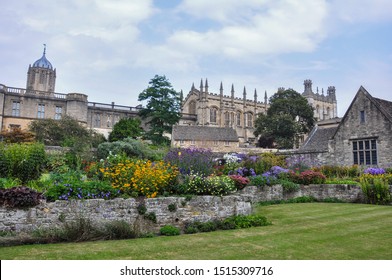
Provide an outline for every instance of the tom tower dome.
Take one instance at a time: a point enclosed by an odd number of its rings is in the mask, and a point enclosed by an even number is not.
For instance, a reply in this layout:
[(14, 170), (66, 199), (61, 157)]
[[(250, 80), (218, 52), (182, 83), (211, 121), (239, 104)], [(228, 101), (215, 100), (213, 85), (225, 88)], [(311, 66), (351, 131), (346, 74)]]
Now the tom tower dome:
[(29, 91), (35, 91), (54, 92), (55, 90), (56, 71), (50, 62), (46, 57), (46, 46), (45, 44), (42, 57), (34, 62), (33, 65), (29, 65), (27, 76), (27, 82), (26, 89)]

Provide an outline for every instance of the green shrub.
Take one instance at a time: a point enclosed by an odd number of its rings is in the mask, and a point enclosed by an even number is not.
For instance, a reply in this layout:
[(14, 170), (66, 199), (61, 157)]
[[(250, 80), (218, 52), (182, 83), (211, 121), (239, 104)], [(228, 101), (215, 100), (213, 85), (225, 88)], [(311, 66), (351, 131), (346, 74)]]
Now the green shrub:
[(36, 206), (40, 203), (40, 199), (42, 199), (42, 194), (35, 191), (29, 188), (22, 186), (17, 187), (13, 187), (8, 189), (0, 189), (0, 205), (3, 206), (13, 208), (23, 208)]
[(249, 185), (254, 186), (260, 187), (267, 186), (267, 185), (270, 186), (278, 183), (279, 181), (276, 177), (272, 176), (268, 176), (258, 175), (256, 176), (254, 176), (250, 177), (250, 181)]
[(188, 178), (188, 180), (185, 185), (184, 192), (188, 194), (203, 195), (215, 195), (219, 196), (226, 195), (237, 190), (234, 181), (227, 176), (217, 176), (203, 177), (197, 174), (191, 174)]
[(43, 144), (35, 143), (31, 144), (0, 144), (0, 177), (7, 177), (20, 179), (22, 183), (26, 183), (30, 180), (38, 179), (40, 176), (44, 168), (46, 160), (46, 156)]
[(110, 142), (106, 142), (99, 145), (97, 149), (97, 159), (103, 159), (107, 158), (111, 154), (120, 154), (124, 153), (126, 155), (131, 158), (136, 158), (154, 160), (152, 161), (158, 160), (162, 160), (167, 151), (166, 149), (158, 149), (145, 143), (140, 140), (129, 138), (127, 138), (120, 141)]
[(21, 185), (21, 181), (19, 179), (11, 178), (0, 178), (0, 189), (3, 188), (8, 188), (15, 187)]
[(378, 204), (385, 205), (390, 203), (391, 199), (391, 195), (390, 191), (388, 178), (388, 174), (376, 175), (367, 174), (363, 174), (360, 178), (360, 182), (361, 188), (365, 196), (367, 203), (374, 204)]
[(180, 231), (177, 227), (170, 225), (166, 225), (162, 227), (161, 226), (160, 233), (161, 235), (170, 236), (180, 235)]
[(144, 214), (144, 218), (153, 222), (153, 223), (157, 223), (157, 220), (155, 212), (149, 212)]
[(279, 182), (279, 184), (281, 184), (283, 188), (283, 191), (287, 193), (288, 192), (293, 192), (299, 190), (300, 186), (300, 185), (291, 181), (280, 179)]
[(354, 178), (359, 176), (360, 174), (360, 169), (358, 165), (348, 166), (327, 165), (311, 168), (315, 171), (321, 172), (323, 174), (328, 178)]
[(50, 174), (49, 185), (44, 195), (48, 201), (62, 200), (77, 199), (94, 199), (99, 198), (106, 199), (110, 199), (121, 196), (123, 194), (118, 190), (113, 189), (110, 183), (106, 181), (99, 181), (95, 180), (91, 181), (87, 180), (86, 179), (85, 175), (78, 171), (72, 171), (62, 174)]
[(175, 212), (177, 209), (177, 205), (174, 203), (168, 205), (168, 210), (171, 212)]
[(111, 221), (104, 224), (104, 230), (106, 234), (105, 239), (107, 239), (111, 240), (136, 238), (136, 235), (132, 229), (132, 226), (127, 222), (123, 220), (114, 220), (116, 221)]
[(271, 222), (268, 221), (266, 217), (259, 215), (253, 214), (255, 215), (241, 215), (231, 216), (226, 218), (222, 220), (217, 220), (205, 222), (196, 221), (188, 223), (185, 226), (184, 233), (188, 234), (192, 234), (200, 232), (208, 232), (218, 230), (225, 230), (245, 228), (271, 225)]

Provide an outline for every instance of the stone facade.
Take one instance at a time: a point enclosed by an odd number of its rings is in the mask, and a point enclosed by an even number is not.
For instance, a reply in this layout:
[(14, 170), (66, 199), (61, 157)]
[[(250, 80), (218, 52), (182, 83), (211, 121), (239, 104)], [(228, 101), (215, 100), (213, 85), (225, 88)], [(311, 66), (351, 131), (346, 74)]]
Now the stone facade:
[(232, 128), (237, 132), (239, 143), (244, 143), (248, 142), (252, 143), (255, 141), (254, 130), (254, 122), (258, 113), (266, 113), (268, 107), (267, 102), (267, 97), (265, 92), (264, 102), (258, 101), (258, 96), (255, 89), (253, 99), (248, 99), (246, 88), (243, 89), (243, 98), (235, 97), (234, 85), (231, 86), (230, 95), (224, 94), (223, 86), (221, 82), (219, 94), (209, 92), (208, 80), (206, 78), (205, 86), (202, 79), (198, 90), (193, 84), (190, 91), (182, 103), (182, 111), (183, 117), (178, 125), (206, 126), (213, 127), (228, 127)]
[[(351, 203), (364, 202), (364, 196), (360, 187), (348, 185), (317, 185), (301, 186), (299, 190), (294, 192), (285, 192), (281, 185), (261, 187), (249, 186), (231, 195), (221, 197), (213, 196), (195, 196), (188, 200), (183, 197), (170, 197), (150, 198), (142, 201), (131, 198), (108, 200), (99, 199), (83, 200), (59, 201), (48, 203), (43, 201), (38, 206), (27, 209), (17, 209), (0, 207), (0, 231), (30, 231), (38, 228), (59, 226), (65, 222), (74, 220), (80, 217), (86, 218), (96, 223), (117, 220), (129, 221), (139, 233), (151, 232), (158, 233), (161, 226), (172, 225), (183, 228), (186, 223), (192, 221), (200, 221), (204, 222), (216, 219), (222, 219), (234, 215), (247, 215), (252, 213), (252, 204), (263, 201), (284, 200), (304, 196), (311, 196), (319, 200), (334, 198)], [(156, 223), (144, 218), (137, 209), (140, 204), (144, 204), (148, 213), (154, 212), (157, 219)], [(169, 211), (169, 205), (176, 205), (176, 211)]]
[(298, 152), (299, 153), (308, 157), (318, 158), (320, 164), (339, 165), (349, 166), (354, 164), (368, 166), (390, 167), (392, 163), (392, 155), (391, 151), (392, 143), (392, 102), (372, 97), (363, 87), (360, 87), (351, 104), (342, 119), (337, 119), (335, 123), (329, 126), (316, 126), (310, 134), (308, 138)]

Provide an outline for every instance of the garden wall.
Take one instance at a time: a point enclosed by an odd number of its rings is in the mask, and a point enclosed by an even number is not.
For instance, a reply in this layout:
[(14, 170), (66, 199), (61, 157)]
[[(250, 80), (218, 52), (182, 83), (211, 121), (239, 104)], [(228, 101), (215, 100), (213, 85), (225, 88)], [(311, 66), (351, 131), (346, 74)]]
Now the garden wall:
[[(49, 203), (43, 202), (37, 206), (29, 209), (12, 209), (0, 207), (0, 231), (29, 231), (37, 228), (58, 226), (67, 221), (75, 220), (79, 217), (87, 218), (94, 222), (99, 222), (115, 220), (124, 220), (134, 225), (135, 231), (142, 233), (152, 232), (158, 233), (161, 226), (168, 224), (183, 228), (184, 224), (190, 221), (207, 221), (235, 215), (246, 215), (252, 213), (252, 204), (260, 201), (283, 200), (304, 196), (311, 196), (319, 200), (334, 198), (347, 202), (364, 202), (364, 197), (360, 187), (347, 185), (316, 185), (302, 186), (298, 191), (286, 193), (280, 185), (260, 187), (248, 186), (234, 195), (220, 197), (210, 196), (195, 196), (188, 200), (183, 197), (168, 197), (152, 198), (143, 200), (137, 199), (121, 199), (105, 200), (101, 199), (58, 201)], [(140, 205), (145, 205), (146, 214), (139, 214)], [(151, 221), (152, 213), (156, 215), (156, 222)]]

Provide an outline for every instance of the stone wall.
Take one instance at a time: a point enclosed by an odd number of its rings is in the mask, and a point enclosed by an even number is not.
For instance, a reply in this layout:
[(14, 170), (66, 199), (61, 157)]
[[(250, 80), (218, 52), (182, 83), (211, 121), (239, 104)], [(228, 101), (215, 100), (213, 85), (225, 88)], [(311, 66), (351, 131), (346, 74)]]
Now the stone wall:
[[(206, 221), (223, 218), (234, 215), (249, 215), (252, 209), (250, 201), (244, 201), (241, 196), (233, 195), (221, 197), (209, 196), (195, 196), (188, 201), (183, 197), (169, 197), (153, 198), (142, 200), (120, 198), (111, 200), (96, 199), (82, 200), (58, 201), (48, 203), (44, 201), (37, 206), (29, 209), (9, 209), (2, 207), (0, 209), (0, 231), (29, 231), (38, 228), (58, 226), (67, 221), (71, 221), (81, 217), (85, 218), (97, 223), (101, 222), (117, 220), (124, 220), (130, 223), (140, 232), (159, 232), (160, 227), (168, 224), (177, 226), (182, 228), (186, 222), (198, 220), (199, 221)], [(146, 213), (155, 213), (156, 219), (156, 224), (138, 213), (138, 206), (142, 204), (146, 206)], [(168, 205), (175, 205), (176, 211), (170, 211)]]
[[(364, 197), (360, 187), (347, 185), (317, 185), (301, 186), (299, 190), (294, 192), (284, 192), (283, 187), (279, 185), (260, 187), (249, 186), (232, 195), (220, 197), (212, 196), (195, 196), (188, 200), (183, 197), (167, 197), (153, 198), (142, 200), (128, 199), (101, 200), (103, 199), (59, 201), (48, 203), (44, 201), (37, 206), (29, 209), (8, 209), (0, 206), (0, 231), (28, 231), (38, 228), (59, 226), (65, 222), (74, 220), (80, 217), (87, 218), (96, 223), (117, 220), (124, 220), (132, 224), (137, 231), (141, 233), (151, 232), (158, 233), (161, 226), (168, 224), (183, 228), (186, 223), (192, 221), (206, 221), (223, 218), (234, 215), (247, 215), (252, 213), (252, 204), (260, 201), (283, 200), (304, 196), (311, 196), (319, 200), (327, 198), (335, 198), (347, 202), (355, 203), (364, 201)], [(138, 213), (138, 208), (141, 204), (146, 206), (146, 213), (156, 213), (156, 224)], [(175, 205), (176, 211), (169, 211), (170, 205)]]

